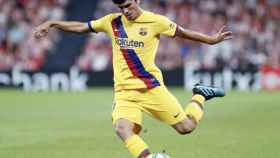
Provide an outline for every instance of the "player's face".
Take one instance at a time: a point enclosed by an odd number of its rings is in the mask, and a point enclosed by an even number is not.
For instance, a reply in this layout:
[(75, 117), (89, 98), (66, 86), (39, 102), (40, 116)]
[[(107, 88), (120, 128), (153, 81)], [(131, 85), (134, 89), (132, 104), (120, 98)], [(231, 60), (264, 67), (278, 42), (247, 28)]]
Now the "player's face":
[(126, 0), (125, 2), (117, 6), (121, 9), (121, 10), (123, 14), (128, 20), (134, 20), (139, 16), (141, 12), (138, 4), (138, 1), (134, 0)]

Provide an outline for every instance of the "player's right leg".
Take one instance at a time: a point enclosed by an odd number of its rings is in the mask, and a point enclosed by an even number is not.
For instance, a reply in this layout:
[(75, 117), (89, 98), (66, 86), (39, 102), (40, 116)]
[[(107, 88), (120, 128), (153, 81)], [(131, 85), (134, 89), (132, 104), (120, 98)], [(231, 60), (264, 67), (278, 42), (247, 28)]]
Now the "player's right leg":
[(122, 118), (120, 119), (119, 119), (114, 123), (114, 127), (117, 134), (122, 140), (126, 145), (127, 148), (130, 152), (135, 158), (147, 158), (150, 154), (150, 152), (147, 145), (137, 133), (140, 131), (135, 131), (135, 129), (138, 125), (126, 119)]
[(134, 95), (134, 91), (125, 91), (127, 92), (122, 92), (116, 93), (115, 100), (115, 105), (113, 109), (112, 115), (114, 128), (117, 134), (125, 144), (130, 153), (136, 158), (147, 158), (150, 154), (150, 152), (147, 145), (142, 139), (139, 135), (138, 135), (141, 129), (142, 115), (141, 107), (134, 101), (130, 100), (127, 100), (127, 98), (132, 98), (130, 97)]

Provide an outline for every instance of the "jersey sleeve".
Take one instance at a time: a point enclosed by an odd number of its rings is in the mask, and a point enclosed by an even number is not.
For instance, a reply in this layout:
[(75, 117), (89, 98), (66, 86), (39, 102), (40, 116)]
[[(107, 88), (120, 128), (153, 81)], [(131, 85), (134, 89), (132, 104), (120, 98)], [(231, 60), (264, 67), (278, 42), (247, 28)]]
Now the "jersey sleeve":
[(112, 18), (111, 19), (112, 15), (110, 14), (108, 15), (107, 15), (99, 19), (90, 21), (88, 22), (88, 26), (91, 31), (96, 33), (101, 32), (105, 32), (105, 33), (109, 32), (111, 20)]
[(173, 37), (175, 35), (177, 27), (177, 24), (166, 17), (161, 15), (157, 15), (157, 24), (156, 31), (157, 29), (157, 34), (160, 34)]

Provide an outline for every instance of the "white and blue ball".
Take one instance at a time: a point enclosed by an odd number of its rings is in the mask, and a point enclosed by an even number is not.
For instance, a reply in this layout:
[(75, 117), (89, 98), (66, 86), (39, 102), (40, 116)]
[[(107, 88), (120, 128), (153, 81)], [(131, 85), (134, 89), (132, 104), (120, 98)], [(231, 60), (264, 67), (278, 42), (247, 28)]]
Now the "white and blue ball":
[(149, 158), (170, 158), (167, 154), (163, 153), (154, 153), (156, 154), (152, 154)]

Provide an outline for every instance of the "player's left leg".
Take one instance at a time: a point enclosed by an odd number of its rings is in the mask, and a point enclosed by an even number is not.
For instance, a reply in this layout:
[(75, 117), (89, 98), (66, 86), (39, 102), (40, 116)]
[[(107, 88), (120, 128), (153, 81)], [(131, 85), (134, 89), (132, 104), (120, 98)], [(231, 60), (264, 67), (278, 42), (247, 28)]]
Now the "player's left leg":
[(223, 89), (209, 86), (205, 86), (198, 84), (193, 88), (193, 96), (190, 103), (187, 106), (185, 110), (186, 115), (187, 117), (182, 121), (171, 126), (175, 129), (181, 134), (187, 134), (193, 131), (194, 130), (201, 119), (203, 115), (204, 103), (207, 100), (209, 100), (215, 97), (222, 97), (226, 94), (225, 93)]
[[(187, 118), (186, 114), (184, 110), (178, 101), (168, 90), (165, 86), (161, 86), (150, 90), (147, 90), (144, 94), (142, 98), (143, 101), (141, 103), (143, 108), (145, 112), (149, 114), (153, 117), (157, 119), (170, 125), (174, 125), (184, 120), (189, 121), (185, 119)], [(193, 122), (191, 122), (183, 124), (186, 126), (180, 126), (180, 127), (184, 128), (176, 131), (180, 132), (189, 131), (193, 129), (195, 125), (190, 124)]]
[(165, 86), (156, 87), (156, 88), (149, 90), (143, 94), (141, 98), (143, 101), (141, 102), (144, 110), (149, 113), (154, 117), (172, 126), (178, 133), (183, 134), (187, 134), (193, 131), (197, 126), (203, 115), (203, 109), (205, 100), (208, 100), (214, 97), (219, 97), (224, 96), (224, 92), (222, 89), (208, 86), (195, 85), (193, 92), (193, 96), (190, 103), (187, 106), (185, 110), (182, 107), (175, 97), (169, 92)]

